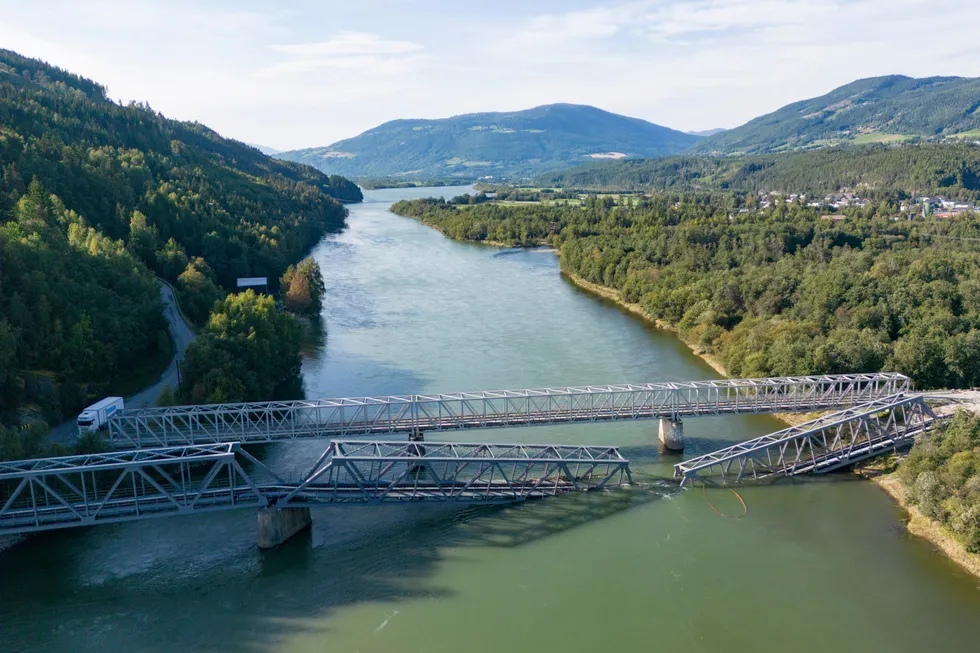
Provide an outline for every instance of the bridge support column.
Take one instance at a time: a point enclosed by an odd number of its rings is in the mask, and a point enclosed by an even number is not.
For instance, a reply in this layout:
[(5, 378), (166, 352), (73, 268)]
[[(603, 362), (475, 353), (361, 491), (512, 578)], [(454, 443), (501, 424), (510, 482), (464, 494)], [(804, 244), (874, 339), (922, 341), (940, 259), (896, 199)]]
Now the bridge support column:
[(283, 508), (270, 507), (258, 509), (257, 546), (262, 549), (273, 548), (285, 542), (293, 536), (311, 525), (312, 521), (309, 507)]
[(659, 422), (659, 438), (665, 448), (674, 451), (683, 451), (684, 445), (683, 422), (679, 419), (675, 420), (668, 418), (661, 418)]

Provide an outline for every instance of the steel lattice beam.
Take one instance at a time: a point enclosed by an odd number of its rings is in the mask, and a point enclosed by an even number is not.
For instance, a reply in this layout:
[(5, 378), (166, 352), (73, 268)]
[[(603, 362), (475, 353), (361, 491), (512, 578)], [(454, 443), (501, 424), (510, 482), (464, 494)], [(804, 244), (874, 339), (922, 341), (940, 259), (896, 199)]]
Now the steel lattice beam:
[(180, 406), (121, 411), (109, 421), (110, 441), (115, 448), (157, 447), (230, 441), (263, 442), (293, 438), (319, 438), (445, 430), (621, 420), (651, 419), (724, 414), (798, 412), (837, 409), (910, 390), (908, 377), (895, 373), (859, 374), (593, 386), (329, 399), (305, 401)]
[(712, 482), (735, 483), (769, 477), (828, 472), (909, 444), (918, 436), (925, 434), (941, 419), (934, 414), (921, 395), (898, 394), (866, 403), (801, 424), (690, 459), (675, 465), (674, 476), (682, 478), (681, 486), (693, 478)]
[(284, 478), (244, 451), (239, 443), (188, 446), (0, 463), (0, 535), (249, 507), (296, 507), (338, 503), (365, 504), (429, 501), (469, 503), (509, 503), (576, 490), (593, 489), (630, 480), (629, 464), (614, 447), (543, 445), (333, 441), (306, 474), (292, 481)]

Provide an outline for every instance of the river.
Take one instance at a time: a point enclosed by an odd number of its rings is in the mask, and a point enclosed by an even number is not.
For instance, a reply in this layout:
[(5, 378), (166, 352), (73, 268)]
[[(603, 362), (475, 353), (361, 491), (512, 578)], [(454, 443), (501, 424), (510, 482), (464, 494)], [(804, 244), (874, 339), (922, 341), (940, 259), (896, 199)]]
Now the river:
[[(333, 507), (314, 511), (313, 531), (269, 552), (255, 549), (255, 513), (243, 511), (49, 533), (0, 554), (0, 651), (210, 651), (357, 652), (652, 651), (975, 651), (980, 637), (979, 583), (903, 529), (901, 512), (877, 486), (843, 475), (742, 490), (748, 514), (729, 491), (677, 491), (665, 480), (678, 456), (660, 454), (654, 421), (468, 432), (458, 437), (496, 441), (615, 444), (632, 460), (637, 487), (603, 493), (568, 496), (508, 508), (456, 508), (444, 506)], [(543, 251), (503, 250), (449, 241), (431, 229), (386, 211), (394, 199), (462, 193), (463, 189), (374, 190), (350, 210), (349, 229), (324, 239), (314, 251), (327, 283), (326, 339), (304, 351), (303, 382), (309, 397), (714, 378), (718, 375), (672, 336), (578, 290), (559, 276), (556, 256)], [(766, 416), (687, 419), (688, 455), (781, 427)], [(275, 444), (265, 455), (278, 465), (309, 466), (324, 443)]]

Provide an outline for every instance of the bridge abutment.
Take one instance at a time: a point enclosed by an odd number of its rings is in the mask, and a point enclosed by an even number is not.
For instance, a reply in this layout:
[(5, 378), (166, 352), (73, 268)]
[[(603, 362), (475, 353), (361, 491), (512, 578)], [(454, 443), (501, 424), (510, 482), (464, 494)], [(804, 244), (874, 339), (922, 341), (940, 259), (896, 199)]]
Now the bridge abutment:
[(257, 544), (259, 548), (264, 549), (273, 548), (285, 542), (298, 533), (311, 525), (312, 521), (309, 507), (279, 508), (271, 506), (258, 509), (257, 517)]
[(683, 451), (684, 447), (684, 443), (683, 422), (679, 419), (661, 418), (659, 421), (659, 438), (664, 447), (669, 450), (676, 451)]

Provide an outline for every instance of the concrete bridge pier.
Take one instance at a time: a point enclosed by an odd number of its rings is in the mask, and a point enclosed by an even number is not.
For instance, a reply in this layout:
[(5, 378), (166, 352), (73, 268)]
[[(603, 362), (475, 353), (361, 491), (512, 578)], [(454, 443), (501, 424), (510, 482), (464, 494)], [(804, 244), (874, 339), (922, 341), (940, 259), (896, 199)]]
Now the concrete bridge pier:
[(282, 544), (295, 535), (310, 526), (312, 522), (309, 507), (277, 508), (274, 505), (258, 509), (257, 518), (257, 544), (260, 549), (266, 549), (273, 548)]
[(684, 445), (683, 422), (679, 419), (673, 419), (664, 417), (659, 420), (659, 439), (665, 448), (672, 451), (683, 451)]

